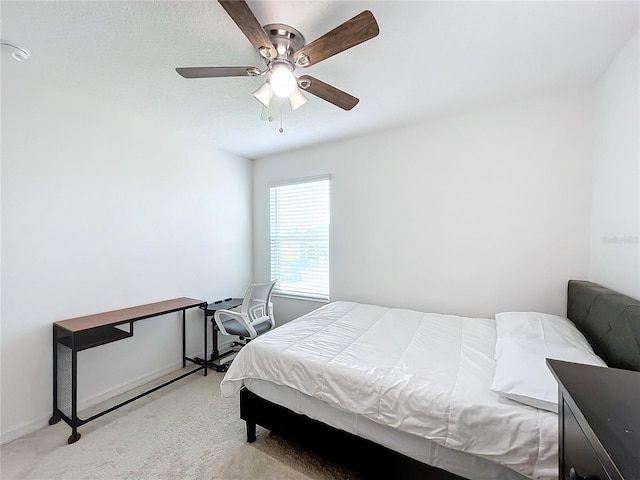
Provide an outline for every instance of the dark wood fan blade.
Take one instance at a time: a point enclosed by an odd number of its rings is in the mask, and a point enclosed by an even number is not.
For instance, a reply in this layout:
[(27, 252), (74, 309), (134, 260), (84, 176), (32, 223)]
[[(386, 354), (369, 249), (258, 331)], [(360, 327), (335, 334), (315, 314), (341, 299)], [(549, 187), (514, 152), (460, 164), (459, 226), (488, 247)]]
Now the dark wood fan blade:
[[(308, 75), (299, 76), (298, 82), (302, 89), (345, 110), (350, 110), (358, 104), (359, 99), (326, 83)], [(308, 81), (309, 85), (305, 88), (304, 86)]]
[[(330, 57), (377, 36), (379, 33), (379, 27), (373, 15), (370, 11), (366, 10), (349, 20), (297, 51), (294, 56), (297, 66), (304, 67), (310, 66), (318, 63)], [(308, 61), (304, 58), (307, 57)]]
[(250, 76), (254, 76), (260, 73), (258, 67), (244, 66), (237, 66), (232, 67), (184, 67), (175, 69), (178, 74), (185, 78), (200, 78), (223, 77)]
[(266, 58), (275, 58), (277, 54), (267, 34), (262, 27), (247, 4), (244, 0), (218, 0), (221, 5), (256, 49), (261, 50), (261, 48), (265, 48), (269, 50), (271, 56)]

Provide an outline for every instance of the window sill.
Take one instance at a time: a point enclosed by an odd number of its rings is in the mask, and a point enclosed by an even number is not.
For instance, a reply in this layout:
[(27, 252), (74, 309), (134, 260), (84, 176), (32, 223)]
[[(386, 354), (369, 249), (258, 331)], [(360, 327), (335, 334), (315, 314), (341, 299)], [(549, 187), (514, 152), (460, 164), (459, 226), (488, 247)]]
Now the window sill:
[(274, 297), (285, 298), (289, 299), (307, 301), (326, 304), (329, 303), (329, 300), (324, 298), (306, 296), (300, 295), (290, 294), (278, 292), (273, 292), (272, 295)]

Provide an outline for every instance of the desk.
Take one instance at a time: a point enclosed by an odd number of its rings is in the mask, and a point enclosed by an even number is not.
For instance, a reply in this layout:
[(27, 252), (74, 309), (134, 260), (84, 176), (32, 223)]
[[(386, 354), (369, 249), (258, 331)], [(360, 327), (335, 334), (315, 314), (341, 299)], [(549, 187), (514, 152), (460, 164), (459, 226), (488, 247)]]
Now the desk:
[[(212, 341), (213, 345), (211, 357), (205, 362), (209, 367), (213, 368), (218, 372), (223, 372), (227, 370), (227, 366), (218, 361), (231, 353), (229, 351), (221, 355), (218, 349), (218, 331), (217, 326), (213, 317), (216, 311), (233, 309), (239, 306), (243, 303), (243, 298), (227, 298), (227, 299), (214, 302), (200, 307), (201, 309), (205, 310), (205, 332), (206, 330), (206, 317), (211, 316), (212, 330)], [(199, 363), (204, 363), (204, 359), (196, 358), (195, 360)]]
[(558, 382), (559, 400), (559, 479), (564, 480), (631, 480), (640, 478), (640, 376), (640, 372), (578, 364), (559, 360), (547, 359), (547, 364)]
[[(50, 426), (63, 419), (72, 429), (72, 434), (68, 439), (68, 443), (75, 443), (82, 435), (76, 431), (78, 427), (185, 377), (201, 370), (207, 375), (207, 366), (201, 366), (184, 374), (84, 420), (77, 417), (77, 353), (81, 351), (133, 336), (134, 322), (175, 312), (182, 311), (182, 345), (183, 369), (187, 360), (197, 364), (197, 361), (186, 356), (186, 310), (195, 307), (205, 307), (207, 302), (183, 297), (170, 300), (103, 313), (54, 322), (53, 327), (53, 414), (49, 421)], [(204, 342), (205, 356), (207, 351), (206, 310), (205, 313)], [(129, 332), (116, 327), (128, 324)]]

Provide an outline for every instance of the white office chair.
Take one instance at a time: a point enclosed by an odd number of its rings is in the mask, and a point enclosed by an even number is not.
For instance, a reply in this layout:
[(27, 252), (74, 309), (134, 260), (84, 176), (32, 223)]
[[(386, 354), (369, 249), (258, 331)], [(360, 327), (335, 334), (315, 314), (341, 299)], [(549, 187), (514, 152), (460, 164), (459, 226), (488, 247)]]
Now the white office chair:
[(240, 337), (240, 340), (244, 340), (248, 341), (253, 339), (269, 330), (275, 326), (275, 322), (273, 314), (273, 305), (271, 302), (271, 297), (272, 291), (276, 283), (275, 279), (273, 282), (258, 284), (251, 284), (246, 290), (243, 301), (239, 311), (229, 310), (219, 310), (214, 313), (214, 319), (219, 330), (224, 335), (231, 335)]

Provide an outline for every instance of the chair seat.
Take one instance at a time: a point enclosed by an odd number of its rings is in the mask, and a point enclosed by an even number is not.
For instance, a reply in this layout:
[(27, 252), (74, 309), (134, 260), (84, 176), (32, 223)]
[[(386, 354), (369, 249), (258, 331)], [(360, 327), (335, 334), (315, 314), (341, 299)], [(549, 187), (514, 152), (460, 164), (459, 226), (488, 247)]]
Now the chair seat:
[[(250, 335), (248, 331), (244, 327), (241, 323), (234, 319), (228, 319), (223, 322), (224, 327), (229, 334), (234, 335), (245, 337), (249, 337)], [(257, 324), (252, 325), (255, 329), (257, 334), (260, 335), (264, 333), (270, 329), (271, 325), (268, 321), (264, 321), (264, 322)]]

